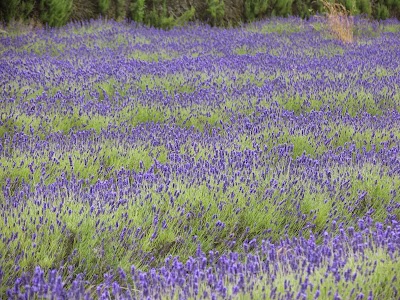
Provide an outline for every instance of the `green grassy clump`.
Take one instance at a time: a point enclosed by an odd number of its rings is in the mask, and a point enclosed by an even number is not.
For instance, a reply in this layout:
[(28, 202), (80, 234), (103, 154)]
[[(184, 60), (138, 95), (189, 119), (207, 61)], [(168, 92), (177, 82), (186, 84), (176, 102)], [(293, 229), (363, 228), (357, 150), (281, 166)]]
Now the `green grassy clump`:
[(254, 142), (259, 145), (265, 145), (270, 149), (284, 144), (293, 145), (293, 148), (291, 156), (295, 159), (305, 154), (315, 158), (329, 151), (341, 151), (348, 148), (354, 144), (355, 149), (369, 151), (373, 150), (377, 152), (381, 150), (385, 143), (387, 147), (391, 148), (396, 146), (396, 140), (400, 139), (400, 132), (396, 130), (392, 130), (393, 139), (387, 131), (388, 130), (374, 131), (368, 128), (356, 128), (352, 126), (338, 124), (334, 122), (329, 123), (319, 127), (318, 132), (301, 132), (301, 129), (294, 132), (289, 132), (289, 128), (283, 125), (278, 126), (271, 128), (267, 128), (254, 135), (246, 133), (242, 134), (237, 137), (237, 147), (241, 150), (250, 149), (255, 151)]
[[(144, 146), (131, 147), (114, 145), (108, 142), (105, 142), (95, 148), (88, 148), (84, 150), (61, 151), (56, 149), (53, 151), (49, 149), (38, 158), (36, 153), (31, 154), (18, 150), (13, 152), (11, 157), (0, 157), (0, 183), (4, 184), (9, 178), (12, 182), (38, 184), (42, 178), (45, 184), (52, 183), (64, 173), (68, 173), (69, 178), (73, 173), (81, 179), (89, 179), (92, 184), (99, 180), (107, 179), (114, 176), (114, 172), (123, 169), (141, 171), (140, 162), (146, 171), (153, 164), (155, 159), (162, 163), (168, 162), (168, 151), (162, 146), (149, 148)], [(52, 153), (51, 158), (48, 158), (51, 151)]]

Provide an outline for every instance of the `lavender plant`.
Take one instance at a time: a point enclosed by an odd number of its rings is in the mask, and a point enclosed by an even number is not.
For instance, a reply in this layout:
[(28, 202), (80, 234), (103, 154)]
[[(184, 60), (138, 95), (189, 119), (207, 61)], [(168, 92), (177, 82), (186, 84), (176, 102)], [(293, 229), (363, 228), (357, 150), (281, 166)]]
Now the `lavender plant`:
[[(1, 36), (0, 82), (4, 88), (0, 90), (0, 294), (3, 298), (110, 299), (296, 299), (397, 299), (399, 286), (400, 214), (400, 111), (399, 74), (400, 24), (393, 20), (368, 25), (382, 32), (373, 36), (360, 29), (353, 44), (343, 43), (320, 32), (318, 18), (307, 21), (292, 18), (262, 21), (234, 29), (219, 29), (198, 24), (164, 31), (126, 22), (92, 21), (82, 24), (71, 23), (62, 28)], [(355, 25), (365, 29), (365, 21), (355, 18)]]

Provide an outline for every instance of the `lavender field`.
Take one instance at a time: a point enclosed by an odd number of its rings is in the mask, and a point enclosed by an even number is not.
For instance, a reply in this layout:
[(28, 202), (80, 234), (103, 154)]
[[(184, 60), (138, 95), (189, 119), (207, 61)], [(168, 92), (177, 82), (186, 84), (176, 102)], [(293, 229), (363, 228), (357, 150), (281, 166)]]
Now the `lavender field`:
[(319, 17), (308, 21), (290, 18), (262, 21), (231, 29), (214, 28), (203, 25), (192, 25), (167, 31), (138, 26), (129, 22), (93, 21), (83, 24), (71, 24), (59, 29), (30, 30), (5, 28), (0, 40), (0, 299), (400, 299), (400, 86), (400, 22), (391, 20), (379, 23), (356, 19), (354, 44), (346, 44), (334, 38)]

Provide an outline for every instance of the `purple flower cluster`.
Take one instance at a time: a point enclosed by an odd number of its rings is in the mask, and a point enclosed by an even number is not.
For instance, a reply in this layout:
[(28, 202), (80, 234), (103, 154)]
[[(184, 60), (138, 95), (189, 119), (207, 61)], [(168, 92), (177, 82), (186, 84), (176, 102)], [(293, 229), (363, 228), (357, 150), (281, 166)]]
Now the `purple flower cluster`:
[(360, 299), (399, 298), (400, 278), (395, 275), (400, 266), (400, 47), (399, 22), (391, 20), (378, 25), (357, 20), (358, 35), (354, 44), (344, 44), (331, 38), (318, 19), (307, 21), (291, 18), (259, 22), (233, 29), (220, 29), (197, 25), (165, 31), (133, 25), (126, 22), (98, 21), (0, 38), (0, 186), (0, 297), (15, 299), (47, 298), (62, 299), (227, 299), (231, 298), (278, 299)]
[[(367, 281), (376, 271), (381, 275), (386, 289), (390, 289), (395, 300), (398, 296), (399, 281), (395, 267), (399, 264), (400, 236), (400, 226), (396, 221), (390, 226), (385, 227), (380, 223), (372, 224), (371, 218), (360, 219), (358, 223), (364, 223), (361, 230), (355, 232), (353, 227), (344, 228), (340, 223), (338, 236), (333, 236), (325, 232), (322, 244), (317, 244), (314, 236), (282, 240), (278, 245), (264, 240), (259, 244), (254, 240), (246, 242), (243, 246), (247, 251), (240, 253), (235, 252), (221, 253), (211, 251), (206, 255), (199, 246), (194, 256), (183, 262), (177, 257), (168, 256), (162, 266), (143, 272), (132, 266), (128, 275), (122, 268), (106, 273), (102, 283), (89, 289), (83, 274), (78, 274), (69, 287), (64, 286), (62, 278), (57, 270), (48, 271), (48, 275), (38, 266), (31, 275), (26, 274), (15, 280), (14, 288), (7, 290), (7, 297), (12, 298), (55, 297), (59, 299), (108, 299), (112, 298), (125, 299), (205, 298), (220, 299), (234, 298), (241, 295), (248, 295), (257, 299), (325, 299), (329, 298), (338, 299), (346, 298), (365, 299), (380, 298), (372, 285), (369, 290), (359, 282)], [(376, 251), (388, 251), (385, 260), (376, 258)], [(382, 267), (388, 263), (394, 263), (392, 270)], [(384, 269), (387, 273), (381, 274)]]

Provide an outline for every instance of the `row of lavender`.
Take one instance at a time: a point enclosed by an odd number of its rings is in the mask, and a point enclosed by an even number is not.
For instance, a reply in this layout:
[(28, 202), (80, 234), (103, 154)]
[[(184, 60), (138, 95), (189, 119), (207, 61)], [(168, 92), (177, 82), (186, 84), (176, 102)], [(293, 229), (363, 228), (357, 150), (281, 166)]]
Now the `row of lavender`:
[[(245, 112), (257, 104), (268, 106), (276, 102), (286, 109), (299, 113), (317, 110), (354, 114), (365, 112), (375, 115), (397, 108), (400, 100), (397, 89), (399, 78), (399, 48), (398, 33), (383, 33), (374, 39), (368, 36), (368, 30), (379, 32), (378, 28), (362, 29), (356, 45), (344, 45), (330, 38), (325, 31), (316, 30), (318, 22), (307, 23), (294, 19), (284, 24), (288, 30), (296, 27), (298, 31), (279, 34), (274, 31), (275, 21), (248, 26), (242, 29), (222, 30), (204, 27), (196, 27), (189, 30), (177, 29), (167, 32), (151, 29), (133, 27), (126, 24), (95, 23), (80, 27), (76, 25), (68, 28), (2, 39), (2, 85), (6, 87), (2, 92), (2, 102), (12, 112), (29, 116), (41, 116), (42, 125), (56, 125), (51, 118), (57, 114), (72, 115), (108, 116), (113, 122), (130, 121), (129, 116), (140, 106), (155, 109), (178, 118), (176, 110), (184, 112), (187, 118), (192, 113), (217, 113), (229, 118), (229, 108)], [(7, 120), (12, 125), (22, 125), (13, 114)], [(272, 29), (272, 33), (262, 33), (263, 28)], [(28, 118), (39, 129), (39, 124)], [(397, 25), (388, 22), (387, 27)], [(88, 122), (85, 126), (96, 127)], [(62, 128), (67, 132), (72, 128)]]
[(110, 22), (95, 22), (1, 39), (0, 82), (5, 88), (1, 90), (0, 157), (0, 294), (7, 298), (33, 298), (37, 297), (74, 298), (256, 298), (298, 299), (321, 298), (398, 298), (399, 279), (394, 275), (399, 268), (400, 170), (400, 48), (399, 23), (393, 21), (371, 24), (357, 20), (359, 33), (356, 44), (344, 45), (332, 39), (318, 20), (305, 21), (276, 19), (233, 29), (218, 29), (201, 26), (163, 31)]
[(371, 218), (358, 219), (360, 231), (355, 232), (353, 227), (344, 228), (339, 225), (339, 234), (333, 238), (326, 232), (322, 244), (317, 244), (314, 237), (282, 240), (278, 245), (263, 240), (259, 246), (255, 239), (244, 244), (242, 253), (232, 252), (224, 254), (212, 251), (205, 255), (199, 247), (194, 256), (183, 262), (178, 258), (167, 257), (161, 267), (145, 272), (137, 270), (133, 265), (128, 274), (121, 268), (105, 273), (101, 285), (87, 287), (89, 283), (82, 274), (77, 275), (70, 287), (66, 288), (59, 270), (51, 270), (47, 272), (37, 266), (32, 276), (24, 275), (16, 280), (14, 286), (7, 291), (7, 298), (30, 299), (34, 297), (64, 299), (158, 299), (210, 299), (230, 299), (241, 297), (260, 299), (398, 299), (400, 282), (397, 275), (400, 264), (398, 257), (400, 241), (400, 225), (396, 222), (385, 228), (380, 222), (373, 226)]

